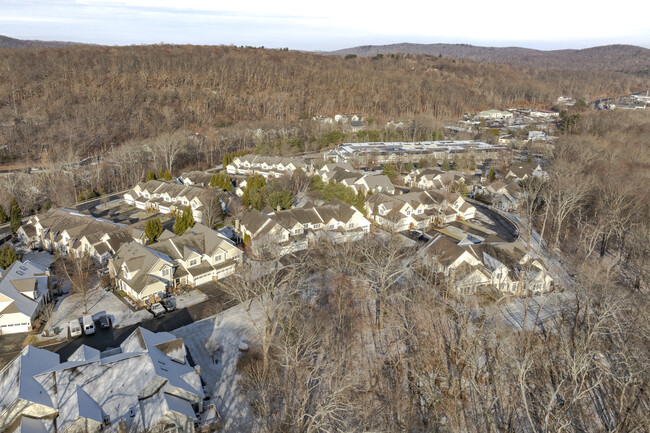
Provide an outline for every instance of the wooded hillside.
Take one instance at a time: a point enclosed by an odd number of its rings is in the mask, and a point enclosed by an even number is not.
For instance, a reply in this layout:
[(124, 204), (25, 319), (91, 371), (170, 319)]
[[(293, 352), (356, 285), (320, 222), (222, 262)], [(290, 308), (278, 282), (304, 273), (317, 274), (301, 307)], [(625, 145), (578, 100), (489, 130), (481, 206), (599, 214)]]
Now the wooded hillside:
[(0, 143), (3, 161), (38, 159), (46, 152), (50, 155), (71, 150), (80, 157), (99, 154), (128, 140), (150, 138), (182, 129), (204, 133), (220, 126), (243, 121), (273, 121), (275, 125), (291, 125), (312, 115), (356, 111), (376, 120), (401, 119), (423, 116), (441, 119), (457, 117), (468, 111), (493, 107), (504, 108), (512, 104), (550, 105), (560, 94), (589, 99), (625, 93), (649, 87), (647, 79), (619, 73), (541, 70), (426, 56), (403, 56), (347, 59), (299, 52), (231, 47), (164, 46), (121, 47), (79, 46), (59, 48), (0, 49)]

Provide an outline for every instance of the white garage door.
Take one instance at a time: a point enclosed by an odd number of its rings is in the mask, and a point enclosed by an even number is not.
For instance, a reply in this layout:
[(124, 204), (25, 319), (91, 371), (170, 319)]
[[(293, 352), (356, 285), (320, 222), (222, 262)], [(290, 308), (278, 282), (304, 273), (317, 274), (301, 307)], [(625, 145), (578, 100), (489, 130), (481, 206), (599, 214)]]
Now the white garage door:
[(217, 279), (220, 279), (230, 275), (234, 272), (234, 267), (224, 270), (217, 273)]
[(208, 274), (203, 276), (195, 278), (195, 285), (199, 285), (211, 281), (212, 277), (211, 274)]
[(29, 324), (18, 324), (16, 325), (3, 325), (0, 329), (0, 334), (9, 334), (18, 333), (29, 332), (30, 330)]

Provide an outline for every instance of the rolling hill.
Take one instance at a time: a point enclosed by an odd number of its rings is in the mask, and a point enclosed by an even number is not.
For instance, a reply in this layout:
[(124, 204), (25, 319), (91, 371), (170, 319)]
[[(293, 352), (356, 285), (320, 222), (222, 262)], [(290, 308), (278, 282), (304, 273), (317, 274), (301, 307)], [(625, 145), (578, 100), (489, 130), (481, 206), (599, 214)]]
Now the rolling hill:
[(609, 45), (577, 50), (573, 49), (546, 51), (517, 47), (486, 47), (463, 44), (427, 44), (399, 43), (387, 45), (367, 45), (323, 53), (324, 54), (344, 56), (350, 54), (366, 57), (381, 54), (395, 54), (428, 55), (475, 60), (481, 62), (501, 63), (547, 69), (574, 70), (603, 70), (621, 72), (642, 76), (650, 76), (650, 49), (631, 45)]
[(0, 48), (17, 48), (40, 47), (46, 47), (56, 48), (69, 46), (76, 45), (80, 44), (72, 42), (52, 41), (26, 40), (18, 39), (0, 35)]

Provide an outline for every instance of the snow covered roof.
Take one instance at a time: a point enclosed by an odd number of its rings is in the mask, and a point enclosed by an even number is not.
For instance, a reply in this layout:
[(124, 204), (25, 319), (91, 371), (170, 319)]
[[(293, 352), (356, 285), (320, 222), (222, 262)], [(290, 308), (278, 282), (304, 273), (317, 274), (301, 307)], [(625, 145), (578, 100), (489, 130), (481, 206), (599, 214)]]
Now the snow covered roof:
[[(55, 420), (58, 431), (63, 431), (79, 419), (87, 423), (100, 425), (107, 416), (113, 426), (124, 420), (129, 424), (134, 423), (139, 431), (154, 425), (170, 411), (189, 417), (196, 417), (191, 405), (203, 399), (201, 380), (197, 371), (186, 362), (186, 351), (182, 340), (169, 333), (154, 333), (138, 327), (121, 345), (117, 353), (102, 357), (101, 352), (83, 345), (62, 364), (59, 360), (59, 356), (49, 351), (27, 346), (16, 359), (3, 370), (0, 376), (0, 420), (4, 414), (18, 399), (52, 408), (53, 414), (59, 413)], [(6, 422), (13, 422), (20, 412)]]
[[(7, 307), (13, 307), (9, 311), (22, 313), (31, 318), (34, 316), (39, 305), (38, 299), (48, 294), (47, 281), (47, 270), (29, 261), (23, 262), (15, 261), (5, 273), (0, 281), (0, 294), (8, 298), (12, 301)], [(26, 296), (25, 293), (36, 291), (38, 295), (36, 299)], [(0, 314), (7, 312), (2, 309)]]

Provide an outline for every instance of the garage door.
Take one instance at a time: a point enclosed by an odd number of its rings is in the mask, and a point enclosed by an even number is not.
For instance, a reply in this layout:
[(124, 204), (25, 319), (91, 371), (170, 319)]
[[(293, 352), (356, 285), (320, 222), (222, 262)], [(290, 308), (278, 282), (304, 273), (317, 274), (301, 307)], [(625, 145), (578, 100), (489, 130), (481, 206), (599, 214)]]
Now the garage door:
[(9, 334), (18, 333), (29, 332), (30, 328), (29, 324), (17, 324), (15, 325), (3, 325), (0, 329), (0, 334)]
[(217, 279), (220, 279), (230, 275), (233, 273), (235, 268), (233, 267), (224, 270), (217, 273)]
[(210, 274), (206, 274), (208, 275), (201, 276), (196, 278), (195, 281), (195, 285), (198, 285), (203, 284), (212, 280), (212, 275)]

